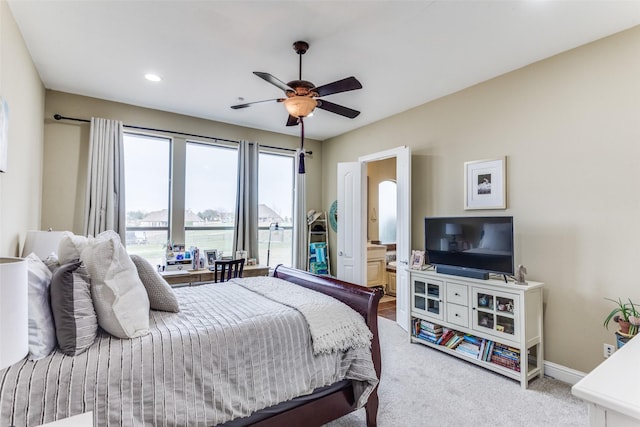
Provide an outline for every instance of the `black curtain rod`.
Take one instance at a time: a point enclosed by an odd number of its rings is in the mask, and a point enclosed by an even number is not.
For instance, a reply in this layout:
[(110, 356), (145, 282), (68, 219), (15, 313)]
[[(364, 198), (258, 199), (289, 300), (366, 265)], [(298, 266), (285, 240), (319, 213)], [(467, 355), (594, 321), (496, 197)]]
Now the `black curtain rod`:
[[(141, 130), (159, 132), (168, 133), (185, 136), (208, 139), (216, 141), (221, 141), (233, 143), (240, 143), (240, 141), (195, 134), (181, 132), (177, 131), (167, 130), (122, 124), (127, 128)], [(68, 120), (81, 122), (90, 123), (90, 120), (70, 117), (66, 117), (59, 114), (54, 114), (54, 120)], [(280, 150), (295, 152), (295, 149), (286, 148), (271, 146), (264, 145), (260, 145), (261, 147)], [(305, 154), (312, 155), (312, 151), (305, 151)]]

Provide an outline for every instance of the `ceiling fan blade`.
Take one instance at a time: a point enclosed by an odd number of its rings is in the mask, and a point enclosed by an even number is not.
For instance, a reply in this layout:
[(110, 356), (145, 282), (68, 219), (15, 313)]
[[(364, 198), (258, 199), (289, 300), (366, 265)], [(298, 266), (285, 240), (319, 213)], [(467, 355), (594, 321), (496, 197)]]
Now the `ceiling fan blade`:
[(295, 91), (294, 89), (289, 86), (285, 83), (268, 73), (264, 72), (253, 72), (255, 75), (272, 84), (284, 91)]
[(277, 102), (281, 102), (284, 100), (281, 98), (275, 98), (277, 99), (272, 99), (257, 101), (246, 103), (234, 105), (231, 106), (232, 109), (241, 109), (246, 108), (254, 104), (269, 102), (275, 101)]
[(320, 97), (342, 92), (354, 90), (363, 88), (361, 84), (354, 76), (340, 80), (315, 88), (314, 91), (317, 92)]
[(295, 126), (299, 124), (299, 120), (298, 118), (291, 115), (289, 115), (286, 125), (287, 126)]
[(318, 102), (317, 108), (323, 109), (352, 119), (358, 116), (360, 112), (356, 110), (324, 100), (317, 100)]

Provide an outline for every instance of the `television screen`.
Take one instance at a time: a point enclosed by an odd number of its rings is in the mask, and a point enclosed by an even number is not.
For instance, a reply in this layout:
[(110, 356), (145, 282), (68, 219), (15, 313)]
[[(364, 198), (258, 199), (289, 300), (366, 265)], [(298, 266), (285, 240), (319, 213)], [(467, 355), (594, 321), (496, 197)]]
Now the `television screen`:
[(485, 271), (493, 273), (514, 275), (514, 250), (513, 217), (507, 216), (495, 216), (491, 217), (425, 217), (425, 244), (427, 263), (437, 266), (451, 266)]

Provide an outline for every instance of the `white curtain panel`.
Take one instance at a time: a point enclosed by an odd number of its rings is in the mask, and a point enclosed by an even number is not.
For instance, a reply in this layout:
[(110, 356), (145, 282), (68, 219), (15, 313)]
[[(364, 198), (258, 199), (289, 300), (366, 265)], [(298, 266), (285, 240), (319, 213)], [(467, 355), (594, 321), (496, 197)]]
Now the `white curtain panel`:
[(233, 254), (237, 251), (243, 250), (247, 252), (247, 258), (258, 258), (259, 253), (258, 246), (258, 166), (259, 144), (246, 141), (239, 142), (238, 159), (238, 181), (236, 205), (236, 215), (235, 220)]
[(306, 174), (298, 173), (302, 151), (301, 149), (296, 150), (294, 189), (294, 202), (293, 225), (293, 267), (302, 270), (307, 270), (307, 258), (308, 254), (307, 241), (306, 194)]
[(85, 209), (84, 234), (95, 236), (106, 230), (112, 230), (119, 234), (122, 242), (126, 242), (125, 234), (126, 226), (124, 183), (123, 134), (123, 123), (119, 121), (96, 118), (91, 118), (88, 173)]

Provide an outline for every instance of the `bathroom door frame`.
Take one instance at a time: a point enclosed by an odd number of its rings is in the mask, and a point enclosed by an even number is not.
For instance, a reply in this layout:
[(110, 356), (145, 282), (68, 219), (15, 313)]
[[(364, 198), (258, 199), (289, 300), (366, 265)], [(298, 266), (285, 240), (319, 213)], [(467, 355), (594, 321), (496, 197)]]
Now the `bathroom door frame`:
[[(338, 163), (338, 170), (338, 259), (337, 278), (357, 283), (366, 283), (365, 271), (366, 235), (365, 225), (367, 220), (366, 204), (358, 197), (353, 196), (366, 194), (366, 179), (353, 179), (354, 176), (361, 176), (362, 171), (366, 169), (366, 163), (396, 157), (397, 209), (396, 256), (397, 260), (396, 281), (396, 322), (404, 329), (408, 331), (410, 322), (409, 315), (409, 259), (411, 240), (411, 155), (410, 148), (406, 146), (401, 146), (396, 148), (359, 157), (358, 162)], [(348, 263), (348, 256), (351, 252), (362, 254), (354, 258), (361, 261)], [(353, 245), (350, 252), (349, 245)], [(354, 200), (359, 202), (354, 205)], [(348, 206), (352, 208), (343, 209)]]

